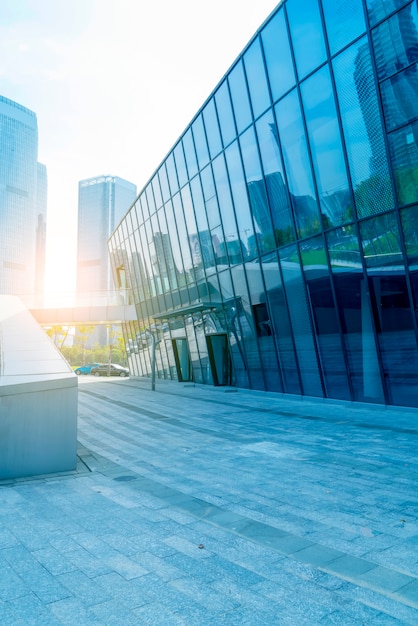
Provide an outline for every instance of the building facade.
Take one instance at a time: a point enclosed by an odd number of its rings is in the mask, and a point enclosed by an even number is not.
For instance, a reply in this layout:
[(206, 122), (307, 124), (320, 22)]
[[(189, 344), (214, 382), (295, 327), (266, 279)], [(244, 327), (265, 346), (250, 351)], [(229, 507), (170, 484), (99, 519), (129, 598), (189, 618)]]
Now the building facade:
[(46, 214), (47, 210), (47, 178), (46, 167), (38, 162), (38, 140), (37, 119), (34, 112), (7, 98), (0, 96), (0, 284), (0, 293), (21, 296), (28, 305), (38, 304), (42, 299), (44, 287)]
[(318, 397), (401, 406), (418, 406), (418, 15), (417, 0), (286, 0), (279, 5), (254, 36), (150, 179), (108, 241), (116, 285), (129, 287), (137, 310), (138, 322), (125, 324), (124, 332), (132, 374), (149, 377), (155, 363), (157, 377)]

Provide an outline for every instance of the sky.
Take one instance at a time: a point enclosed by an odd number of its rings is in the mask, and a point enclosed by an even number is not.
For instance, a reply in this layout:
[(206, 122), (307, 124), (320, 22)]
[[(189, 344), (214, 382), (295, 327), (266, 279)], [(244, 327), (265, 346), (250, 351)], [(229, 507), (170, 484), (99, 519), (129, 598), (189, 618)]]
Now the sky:
[(254, 33), (278, 4), (277, 0), (0, 0), (0, 94), (34, 111), (37, 115), (39, 140), (38, 160), (46, 165), (48, 173), (48, 211), (46, 288), (49, 293), (75, 290), (78, 181), (100, 175), (118, 176), (136, 184), (139, 192)]

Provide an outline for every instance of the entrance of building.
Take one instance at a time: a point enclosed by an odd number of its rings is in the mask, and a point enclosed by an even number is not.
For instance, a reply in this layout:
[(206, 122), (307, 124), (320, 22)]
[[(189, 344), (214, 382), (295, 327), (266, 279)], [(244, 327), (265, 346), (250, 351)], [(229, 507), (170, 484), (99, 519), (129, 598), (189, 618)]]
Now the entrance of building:
[(231, 385), (231, 363), (228, 346), (227, 334), (211, 334), (206, 336), (209, 360), (214, 386)]
[(189, 351), (187, 341), (187, 339), (184, 338), (180, 339), (173, 339), (172, 341), (175, 360), (178, 378), (179, 382), (188, 382), (192, 380), (192, 371)]

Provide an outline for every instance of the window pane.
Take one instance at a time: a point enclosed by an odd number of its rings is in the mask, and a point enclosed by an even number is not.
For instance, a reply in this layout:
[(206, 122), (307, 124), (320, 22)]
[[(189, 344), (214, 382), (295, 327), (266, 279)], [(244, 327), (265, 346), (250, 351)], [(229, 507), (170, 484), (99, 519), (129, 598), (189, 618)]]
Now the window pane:
[(159, 171), (159, 178), (163, 197), (164, 201), (168, 200), (170, 196), (170, 190), (169, 190), (167, 174), (166, 171), (164, 163), (160, 168)]
[(294, 70), (286, 24), (284, 17), (284, 10), (280, 10), (267, 25), (261, 33), (262, 42), (266, 61), (267, 69), (273, 100), (275, 101), (295, 85), (295, 77)]
[(181, 142), (179, 142), (174, 150), (174, 157), (176, 165), (178, 179), (181, 188), (187, 181), (187, 173), (186, 166), (184, 158), (183, 147)]
[(367, 217), (393, 208), (393, 199), (383, 136), (382, 126), (368, 43), (365, 38), (336, 57), (333, 63), (340, 109), (351, 176), (353, 185), (358, 217)]
[(295, 208), (294, 213), (299, 237), (305, 237), (318, 232), (321, 227), (316, 197), (311, 170), (303, 124), (297, 92), (295, 90), (276, 105), (275, 109), (277, 118), (280, 139), (282, 144), (291, 197)]
[(372, 31), (372, 37), (379, 79), (383, 79), (396, 73), (400, 70), (406, 67), (418, 59), (418, 13), (417, 4), (414, 2)]
[(169, 182), (171, 195), (174, 195), (178, 189), (178, 183), (173, 154), (172, 153), (167, 157), (166, 164), (167, 171)]
[(343, 223), (348, 221), (352, 221), (354, 214), (348, 182), (335, 104), (328, 67), (324, 67), (302, 84), (301, 88), (309, 139), (318, 189), (322, 215), (325, 228)]
[(225, 234), (226, 246), (229, 259), (231, 264), (237, 263), (242, 260), (242, 250), (238, 240), (234, 209), (233, 207), (229, 182), (223, 154), (214, 160), (213, 165), (213, 169), (219, 203), (219, 207), (221, 212), (223, 228)]
[(155, 203), (157, 208), (158, 208), (163, 205), (162, 204), (162, 198), (159, 183), (158, 177), (156, 174), (152, 180), (152, 184), (154, 195)]
[(381, 85), (381, 90), (386, 124), (389, 131), (396, 127), (406, 123), (418, 116), (418, 63), (385, 81)]
[(244, 55), (244, 63), (251, 99), (254, 116), (256, 118), (260, 116), (270, 105), (270, 97), (267, 84), (263, 58), (261, 51), (260, 42), (257, 38)]
[(418, 121), (413, 124), (405, 127), (389, 135), (390, 149), (395, 178), (396, 190), (399, 204), (408, 204), (418, 201)]
[(209, 161), (209, 157), (206, 139), (205, 133), (203, 125), (202, 117), (200, 115), (195, 121), (192, 126), (193, 135), (194, 137), (199, 166), (201, 170)]
[(362, 242), (363, 251), (366, 267), (371, 268), (378, 266), (388, 265), (392, 268), (400, 263), (403, 267), (403, 257), (401, 252), (399, 234), (394, 213), (389, 214), (364, 221), (360, 223), (360, 231)]
[(367, 8), (371, 25), (373, 25), (390, 14), (392, 12), (406, 4), (409, 0), (366, 0)]
[(324, 14), (329, 44), (331, 54), (335, 54), (344, 47), (360, 35), (366, 30), (362, 0), (350, 0), (350, 3), (345, 0), (322, 0)]
[(186, 161), (188, 173), (188, 178), (190, 179), (197, 173), (198, 169), (195, 151), (193, 139), (190, 128), (186, 133), (183, 138), (183, 142)]
[(212, 98), (208, 103), (203, 111), (204, 124), (206, 129), (206, 134), (209, 146), (210, 155), (213, 159), (222, 149), (222, 145), (220, 133), (215, 107), (214, 101)]
[(252, 258), (258, 255), (256, 239), (254, 233), (247, 193), (247, 189), (242, 168), (239, 150), (237, 142), (235, 142), (226, 150), (225, 154), (233, 197), (238, 228), (239, 242), (236, 243), (240, 245), (244, 259), (248, 257)]
[(236, 123), (237, 127), (239, 133), (247, 127), (252, 122), (252, 115), (249, 101), (247, 87), (242, 62), (238, 62), (231, 72), (228, 78)]
[(227, 82), (225, 80), (218, 90), (215, 95), (215, 99), (221, 131), (223, 145), (226, 146), (236, 137), (236, 133), (234, 120)]
[(255, 135), (254, 128), (250, 127), (240, 138), (240, 143), (244, 166), (245, 175), (248, 193), (250, 201), (252, 214), (254, 220), (256, 232), (255, 236), (257, 240), (258, 246), (261, 254), (274, 249), (275, 243), (265, 184), (262, 172)]
[(284, 178), (284, 170), (280, 154), (278, 132), (272, 113), (270, 111), (256, 123), (256, 128), (260, 149), (266, 187), (274, 225), (274, 230), (276, 245), (279, 247), (295, 239), (291, 210), (288, 193)]
[[(404, 236), (409, 268), (414, 270), (418, 270), (418, 205), (413, 206), (413, 207), (402, 210), (400, 214), (401, 214), (402, 227)], [(418, 313), (418, 307), (417, 309), (417, 315)]]
[(292, 2), (286, 3), (286, 8), (288, 16), (292, 42), (295, 55), (298, 74), (300, 79), (312, 71), (326, 60), (326, 52), (324, 40), (322, 24), (317, 0), (292, 0)]

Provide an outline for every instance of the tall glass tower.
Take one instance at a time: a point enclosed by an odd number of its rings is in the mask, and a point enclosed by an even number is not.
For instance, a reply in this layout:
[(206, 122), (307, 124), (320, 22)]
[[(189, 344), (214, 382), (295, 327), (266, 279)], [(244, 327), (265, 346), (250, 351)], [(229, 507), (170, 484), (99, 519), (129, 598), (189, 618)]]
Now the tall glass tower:
[(7, 98), (0, 96), (0, 273), (0, 293), (12, 294), (22, 296), (29, 306), (34, 302), (36, 291), (38, 300), (43, 287), (44, 260), (45, 252), (46, 195), (46, 168), (37, 162), (38, 144), (37, 118), (34, 112)]

